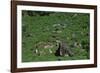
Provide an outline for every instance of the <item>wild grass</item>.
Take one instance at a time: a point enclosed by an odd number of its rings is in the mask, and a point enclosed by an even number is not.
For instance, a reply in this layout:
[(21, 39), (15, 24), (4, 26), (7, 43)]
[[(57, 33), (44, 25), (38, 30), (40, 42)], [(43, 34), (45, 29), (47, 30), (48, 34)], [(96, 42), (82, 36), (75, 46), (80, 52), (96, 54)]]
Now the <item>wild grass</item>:
[[(90, 22), (89, 21), (89, 14), (87, 13), (71, 13), (57, 12), (53, 12), (35, 11), (22, 11), (22, 62), (26, 62), (43, 61), (50, 61), (73, 60), (78, 60), (89, 59), (89, 26)], [(55, 52), (57, 49), (56, 42), (54, 41), (60, 40), (62, 39), (65, 40), (74, 54), (72, 57), (68, 56), (60, 57), (62, 56), (55, 56)], [(36, 48), (39, 52), (43, 52), (40, 54), (36, 54)], [(53, 51), (52, 52), (51, 54), (49, 50)], [(46, 48), (45, 48), (46, 46), (48, 47)], [(49, 45), (49, 48), (48, 46)], [(51, 46), (53, 47), (50, 47)]]

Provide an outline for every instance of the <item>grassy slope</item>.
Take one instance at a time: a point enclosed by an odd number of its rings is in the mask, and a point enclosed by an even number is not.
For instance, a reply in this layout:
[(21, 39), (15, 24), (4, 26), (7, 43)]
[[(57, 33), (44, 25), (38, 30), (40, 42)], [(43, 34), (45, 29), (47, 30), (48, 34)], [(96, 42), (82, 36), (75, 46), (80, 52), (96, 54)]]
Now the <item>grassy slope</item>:
[[(63, 60), (72, 60), (83, 59), (87, 59), (89, 55), (89, 51), (86, 51), (86, 48), (81, 48), (73, 47), (72, 49), (74, 52), (75, 53), (73, 57), (66, 56), (64, 57), (58, 57), (54, 55), (54, 53), (53, 54), (49, 54), (48, 50), (46, 50), (40, 46), (41, 47), (37, 48), (38, 49), (42, 51), (46, 52), (46, 55), (40, 55), (42, 56), (34, 55), (33, 54), (33, 50), (36, 49), (35, 44), (36, 45), (38, 44), (36, 43), (43, 42), (47, 43), (47, 41), (48, 41), (53, 44), (54, 44), (54, 46), (53, 48), (49, 48), (54, 52), (56, 52), (54, 51), (58, 48), (55, 45), (56, 44), (52, 41), (57, 40), (52, 37), (53, 36), (55, 36), (59, 38), (57, 39), (62, 39), (66, 40), (69, 44), (71, 44), (75, 43), (75, 40), (80, 43), (82, 43), (83, 42), (82, 46), (83, 45), (84, 47), (84, 43), (83, 41), (87, 42), (85, 43), (90, 43), (88, 42), (89, 40), (89, 36), (85, 35), (89, 32), (89, 14), (85, 14), (69, 13), (51, 13), (50, 15), (38, 16), (40, 15), (36, 16), (32, 16), (24, 15), (22, 18), (22, 60), (23, 62), (40, 61), (51, 61), (60, 60), (58, 59)], [(53, 33), (54, 30), (55, 32), (55, 27), (52, 26), (55, 24), (64, 24), (65, 26), (65, 28), (63, 29), (61, 29), (62, 25), (61, 27), (56, 27), (62, 32), (60, 33)], [(74, 40), (72, 37), (73, 33), (75, 35)]]

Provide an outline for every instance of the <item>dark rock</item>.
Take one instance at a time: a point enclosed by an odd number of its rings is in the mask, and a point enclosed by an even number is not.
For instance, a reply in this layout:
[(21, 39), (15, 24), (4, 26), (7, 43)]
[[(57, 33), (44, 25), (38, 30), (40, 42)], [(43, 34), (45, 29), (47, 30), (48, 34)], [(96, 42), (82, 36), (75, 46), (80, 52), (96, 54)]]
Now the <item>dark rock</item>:
[(55, 53), (55, 56), (63, 56), (68, 55), (69, 56), (73, 56), (73, 51), (72, 53), (71, 49), (69, 49), (68, 45), (66, 44), (68, 43), (66, 43), (62, 41), (58, 43), (58, 48)]

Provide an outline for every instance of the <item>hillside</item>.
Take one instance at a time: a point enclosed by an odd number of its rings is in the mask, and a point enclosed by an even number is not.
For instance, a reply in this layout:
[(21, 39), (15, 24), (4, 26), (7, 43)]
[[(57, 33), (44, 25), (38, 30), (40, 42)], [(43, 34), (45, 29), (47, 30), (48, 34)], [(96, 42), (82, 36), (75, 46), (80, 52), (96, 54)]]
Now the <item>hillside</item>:
[[(89, 26), (90, 22), (89, 21), (89, 14), (85, 13), (71, 13), (57, 12), (53, 12), (35, 11), (24, 11), (26, 10), (22, 11), (22, 61), (25, 62), (42, 61), (50, 61), (67, 60), (74, 60), (89, 59)], [(64, 40), (73, 54), (73, 56), (56, 56), (55, 53), (58, 48), (57, 40), (58, 41), (62, 41), (60, 40)]]

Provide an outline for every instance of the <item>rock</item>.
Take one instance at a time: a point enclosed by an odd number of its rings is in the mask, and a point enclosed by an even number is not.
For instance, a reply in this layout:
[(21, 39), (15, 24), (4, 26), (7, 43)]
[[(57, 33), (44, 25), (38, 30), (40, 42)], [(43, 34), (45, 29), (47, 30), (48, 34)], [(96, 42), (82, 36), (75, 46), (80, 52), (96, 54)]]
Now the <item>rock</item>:
[(60, 24), (54, 24), (53, 27), (56, 27), (62, 25)]
[(58, 47), (55, 53), (56, 56), (63, 56), (68, 55), (69, 56), (73, 56), (73, 53), (69, 47), (68, 44), (63, 41), (59, 41), (61, 42), (58, 42)]
[(53, 52), (50, 48), (49, 51), (50, 54), (53, 53)]
[(57, 33), (61, 33), (63, 31), (58, 30), (60, 31), (57, 31)]
[(44, 48), (53, 48), (53, 45), (45, 45)]

